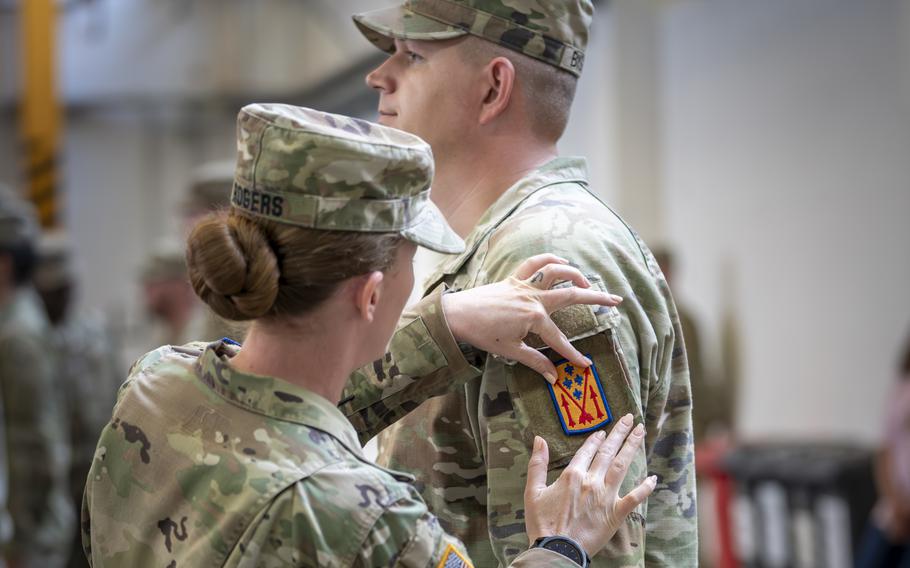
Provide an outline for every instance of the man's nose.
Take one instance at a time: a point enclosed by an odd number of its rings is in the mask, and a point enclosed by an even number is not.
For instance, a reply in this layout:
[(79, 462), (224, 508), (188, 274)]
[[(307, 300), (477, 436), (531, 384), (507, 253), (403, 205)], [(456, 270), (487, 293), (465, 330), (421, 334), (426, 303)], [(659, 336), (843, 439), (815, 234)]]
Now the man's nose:
[(391, 69), (394, 56), (390, 56), (380, 65), (365, 76), (365, 81), (368, 86), (384, 93), (390, 93), (395, 91), (395, 81)]

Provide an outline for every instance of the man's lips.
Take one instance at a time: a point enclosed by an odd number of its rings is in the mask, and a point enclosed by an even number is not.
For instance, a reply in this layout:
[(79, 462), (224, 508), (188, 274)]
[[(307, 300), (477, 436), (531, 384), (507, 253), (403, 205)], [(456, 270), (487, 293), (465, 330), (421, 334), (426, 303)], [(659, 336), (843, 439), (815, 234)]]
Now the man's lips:
[(382, 116), (397, 116), (397, 112), (379, 109), (379, 115)]

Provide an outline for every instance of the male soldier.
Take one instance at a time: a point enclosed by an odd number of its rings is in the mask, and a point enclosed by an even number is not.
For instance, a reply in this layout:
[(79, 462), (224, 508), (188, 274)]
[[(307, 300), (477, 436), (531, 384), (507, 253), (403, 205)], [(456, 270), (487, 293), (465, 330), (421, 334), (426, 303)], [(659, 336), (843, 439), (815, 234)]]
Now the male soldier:
[[(624, 491), (651, 472), (660, 478), (655, 492), (594, 561), (593, 566), (696, 566), (697, 537), (690, 391), (684, 345), (673, 299), (653, 256), (638, 236), (588, 188), (583, 158), (558, 158), (556, 145), (563, 132), (582, 65), (593, 8), (589, 0), (408, 0), (404, 5), (354, 16), (359, 31), (391, 56), (366, 79), (380, 94), (380, 122), (420, 135), (432, 145), (437, 167), (432, 197), (467, 243), (466, 252), (446, 259), (424, 284), (430, 294), (405, 315), (385, 357), (353, 375), (341, 407), (364, 441), (399, 420), (382, 445), (381, 464), (418, 474), (422, 495), (447, 530), (461, 538), (478, 566), (505, 565), (528, 545), (521, 508), (523, 479), (534, 434), (546, 439), (550, 449), (552, 480), (582, 443), (584, 432), (614, 426), (616, 417), (630, 412), (645, 420), (647, 443), (635, 459)], [(475, 287), (506, 278), (525, 257), (549, 252), (568, 259), (586, 273), (593, 289), (608, 290), (625, 298), (619, 310), (578, 306), (552, 314), (561, 331), (504, 345), (509, 338), (468, 304)], [(543, 343), (565, 353), (574, 348), (591, 360), (559, 360)], [(448, 381), (450, 393), (428, 400), (432, 386)], [(531, 280), (548, 289), (553, 279), (544, 271)], [(533, 316), (543, 323), (546, 312)]]
[(69, 553), (75, 518), (67, 493), (67, 471), (70, 455), (54, 379), (54, 361), (47, 320), (29, 281), (36, 261), (34, 247), (38, 231), (33, 211), (26, 203), (10, 192), (0, 189), (0, 389), (2, 393), (6, 451), (9, 469), (9, 511), (12, 521), (13, 537), (4, 554), (10, 566), (33, 566), (52, 567), (63, 566)]
[(230, 199), (235, 165), (233, 160), (207, 162), (197, 167), (193, 170), (186, 197), (181, 205), (181, 215), (184, 227), (184, 233), (188, 235), (195, 224), (204, 217), (215, 210), (226, 208), (230, 205)]
[[(72, 251), (64, 234), (46, 234), (40, 239), (38, 263), (33, 277), (35, 288), (43, 301), (52, 329), (52, 338), (58, 357), (57, 383), (63, 398), (69, 438), (72, 448), (72, 460), (69, 472), (69, 492), (75, 510), (80, 509), (86, 480), (94, 456), (99, 434), (109, 421), (119, 386), (127, 374), (117, 359), (113, 339), (101, 319), (72, 314), (72, 303), (77, 290), (76, 279), (72, 265)], [(81, 544), (81, 531), (75, 526), (68, 566), (74, 568), (88, 565)]]

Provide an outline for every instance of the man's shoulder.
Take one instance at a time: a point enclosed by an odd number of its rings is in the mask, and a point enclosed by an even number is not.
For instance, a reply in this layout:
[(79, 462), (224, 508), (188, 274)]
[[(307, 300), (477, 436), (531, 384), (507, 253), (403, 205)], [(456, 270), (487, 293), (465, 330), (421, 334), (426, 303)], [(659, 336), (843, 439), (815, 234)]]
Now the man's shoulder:
[(635, 231), (619, 215), (582, 185), (574, 182), (568, 182), (542, 188), (526, 200), (491, 232), (487, 242), (485, 266), (495, 272), (498, 265), (507, 270), (533, 255), (551, 253), (567, 259), (583, 271), (593, 275), (636, 276), (652, 277), (660, 273), (650, 252)]

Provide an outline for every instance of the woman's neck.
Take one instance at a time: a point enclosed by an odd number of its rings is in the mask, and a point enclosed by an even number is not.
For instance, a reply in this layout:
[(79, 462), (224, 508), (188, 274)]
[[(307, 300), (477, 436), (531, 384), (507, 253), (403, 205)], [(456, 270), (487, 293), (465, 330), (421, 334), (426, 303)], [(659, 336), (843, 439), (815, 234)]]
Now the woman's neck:
[(341, 336), (335, 331), (316, 324), (311, 328), (303, 329), (298, 326), (257, 323), (251, 326), (239, 353), (231, 359), (230, 365), (241, 372), (278, 378), (316, 393), (335, 404), (339, 401), (342, 391), (355, 364), (349, 338)]

